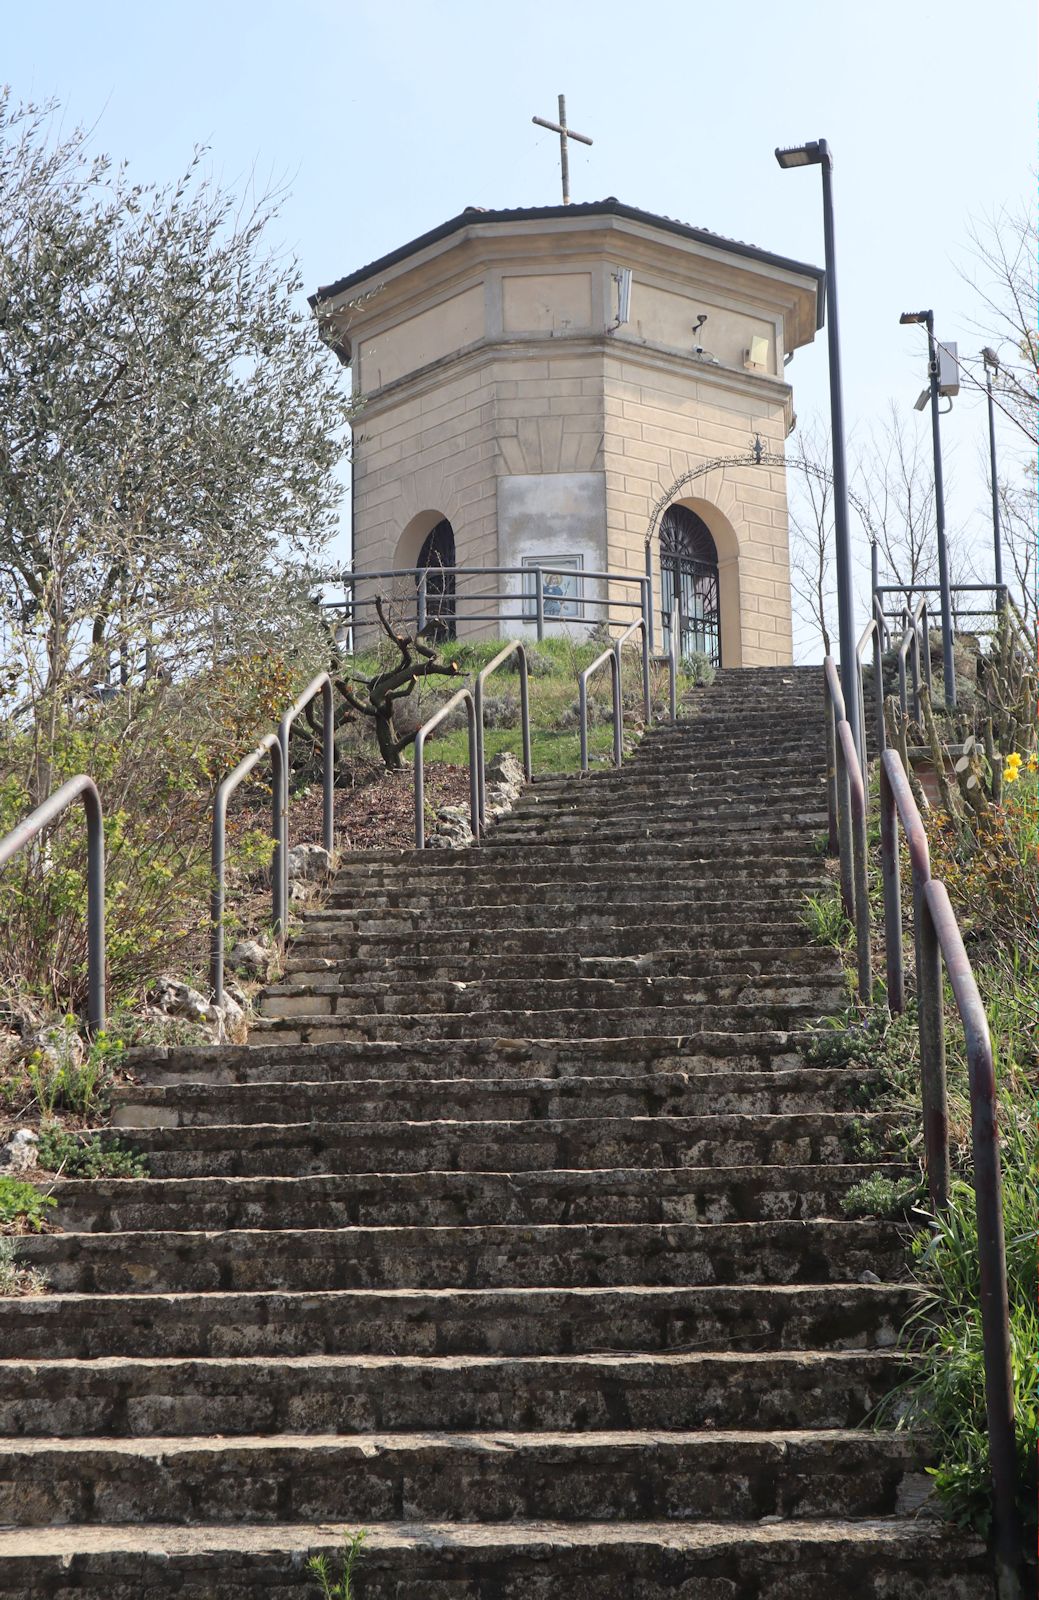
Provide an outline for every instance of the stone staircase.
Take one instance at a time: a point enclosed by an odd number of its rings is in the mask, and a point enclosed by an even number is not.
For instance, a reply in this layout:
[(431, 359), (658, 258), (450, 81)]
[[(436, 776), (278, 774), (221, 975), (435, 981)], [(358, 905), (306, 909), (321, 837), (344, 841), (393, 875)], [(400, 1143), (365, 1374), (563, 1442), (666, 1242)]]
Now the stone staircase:
[[(149, 1179), (61, 1183), (63, 1233), (28, 1241), (25, 1254), (50, 1275), (55, 1294), (0, 1303), (0, 1600), (297, 1599), (318, 1593), (304, 1561), (351, 1529), (373, 1529), (357, 1582), (358, 1600), (830, 1600), (992, 1600), (984, 1549), (920, 1514), (926, 1444), (861, 1424), (904, 1371), (893, 1341), (911, 1302), (898, 1227), (842, 1218), (840, 1196), (873, 1170), (901, 1173), (899, 1128), (868, 1106), (868, 1078), (805, 1064), (801, 1048), (813, 1020), (841, 1006), (846, 989), (832, 954), (807, 945), (798, 909), (825, 873), (816, 843), (825, 826), (818, 671), (723, 672), (680, 725), (651, 731), (625, 770), (537, 783), (479, 852), (359, 855), (344, 863), (327, 906), (310, 915), (247, 1047), (156, 1051), (137, 1061), (140, 1084), (121, 1093), (114, 1121), (151, 1162)], [(858, 1155), (864, 1135), (888, 1157)]]

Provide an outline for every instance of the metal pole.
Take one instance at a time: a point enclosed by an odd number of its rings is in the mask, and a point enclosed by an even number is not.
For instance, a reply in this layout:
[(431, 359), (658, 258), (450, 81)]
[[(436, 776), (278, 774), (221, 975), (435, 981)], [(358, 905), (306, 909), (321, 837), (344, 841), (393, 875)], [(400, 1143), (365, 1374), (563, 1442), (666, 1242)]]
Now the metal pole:
[(545, 617), (544, 608), (543, 575), (541, 567), (536, 567), (534, 573), (536, 588), (536, 626), (537, 638), (539, 642), (543, 641), (544, 635), (544, 621)]
[[(998, 590), (1003, 585), (1000, 519), (992, 381), (991, 371), (986, 366), (986, 379), (990, 461), (990, 473), (994, 552), (995, 583)], [(997, 607), (1002, 610), (1002, 602), (997, 593)]]
[(652, 569), (652, 553), (651, 544), (647, 541), (645, 550), (646, 576), (642, 589), (643, 614), (647, 624), (650, 653), (655, 653), (654, 600)]
[(334, 845), (334, 771), (335, 755), (334, 732), (334, 706), (332, 685), (327, 681), (322, 688), (323, 713), (323, 847), (331, 855)]
[(900, 1015), (905, 1009), (904, 967), (902, 938), (898, 816), (886, 764), (883, 758), (880, 763), (880, 819), (885, 928), (887, 998), (888, 1011)]
[(819, 140), (823, 196), (824, 244), (833, 470), (835, 535), (841, 682), (846, 704), (846, 715), (855, 737), (860, 763), (864, 752), (857, 746), (862, 733), (857, 707), (856, 640), (854, 630), (854, 603), (850, 538), (839, 335), (832, 182), (832, 156), (825, 140)]
[(949, 1151), (942, 969), (940, 945), (925, 891), (926, 884), (914, 870), (914, 915), (916, 938), (917, 992), (921, 1062), (921, 1092), (924, 1128), (925, 1157), (930, 1198), (935, 1210), (945, 1209), (949, 1202), (951, 1179)]
[(939, 369), (937, 345), (935, 340), (933, 310), (926, 313), (926, 324), (929, 348), (929, 376), (931, 403), (932, 440), (934, 463), (935, 501), (943, 643), (943, 664), (945, 703), (948, 708), (955, 709), (956, 703), (952, 609), (946, 533), (943, 471), (940, 430), (939, 393)]

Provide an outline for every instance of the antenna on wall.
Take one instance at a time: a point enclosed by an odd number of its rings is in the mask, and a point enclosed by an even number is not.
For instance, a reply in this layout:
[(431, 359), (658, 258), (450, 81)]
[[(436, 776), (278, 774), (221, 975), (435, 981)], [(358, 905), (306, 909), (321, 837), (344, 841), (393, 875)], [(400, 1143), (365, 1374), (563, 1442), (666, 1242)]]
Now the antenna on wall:
[(617, 328), (629, 322), (632, 279), (632, 268), (620, 268), (611, 275), (617, 285), (617, 315), (612, 327)]

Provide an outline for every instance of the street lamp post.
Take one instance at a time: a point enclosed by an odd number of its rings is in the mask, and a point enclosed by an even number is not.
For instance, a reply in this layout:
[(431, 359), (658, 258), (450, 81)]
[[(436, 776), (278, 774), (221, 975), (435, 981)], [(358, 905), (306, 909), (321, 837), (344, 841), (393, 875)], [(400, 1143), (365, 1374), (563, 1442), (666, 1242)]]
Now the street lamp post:
[(990, 480), (991, 486), (995, 581), (997, 590), (997, 609), (1003, 610), (1001, 536), (995, 436), (993, 393), (993, 377), (999, 370), (999, 356), (989, 347), (984, 347), (982, 354), (986, 377), (990, 462)]
[(857, 643), (855, 635), (854, 610), (839, 338), (832, 185), (833, 158), (825, 139), (788, 149), (776, 148), (775, 155), (781, 169), (820, 165), (822, 178), (825, 272), (830, 394), (840, 670), (842, 692), (860, 763), (865, 763), (858, 698)]
[(903, 313), (900, 318), (901, 325), (924, 324), (927, 330), (929, 358), (929, 379), (934, 472), (936, 522), (942, 626), (944, 695), (947, 708), (955, 709), (956, 696), (951, 597), (945, 522), (945, 507), (939, 412), (939, 358), (934, 332), (933, 309), (914, 313)]

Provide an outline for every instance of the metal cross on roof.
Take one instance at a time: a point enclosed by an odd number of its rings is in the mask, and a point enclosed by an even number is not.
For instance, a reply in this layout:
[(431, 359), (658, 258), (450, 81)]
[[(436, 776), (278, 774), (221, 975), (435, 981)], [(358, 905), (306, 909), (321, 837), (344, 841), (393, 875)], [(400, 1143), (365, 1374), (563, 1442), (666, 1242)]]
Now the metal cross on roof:
[(564, 206), (570, 204), (569, 166), (567, 140), (573, 139), (590, 146), (594, 143), (592, 139), (567, 127), (565, 97), (561, 93), (558, 97), (558, 110), (559, 122), (555, 123), (536, 116), (532, 118), (534, 124), (557, 133), (560, 138), (562, 193)]

